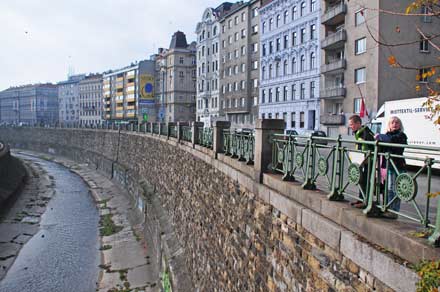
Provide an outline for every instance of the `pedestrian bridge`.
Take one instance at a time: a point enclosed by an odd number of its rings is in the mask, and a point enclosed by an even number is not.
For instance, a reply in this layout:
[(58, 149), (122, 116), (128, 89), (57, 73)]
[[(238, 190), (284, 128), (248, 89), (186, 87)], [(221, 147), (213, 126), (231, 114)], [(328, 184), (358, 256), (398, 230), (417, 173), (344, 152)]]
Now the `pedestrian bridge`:
[[(185, 259), (186, 272), (171, 270), (171, 281), (176, 291), (185, 276), (201, 291), (325, 291), (349, 289), (415, 291), (418, 275), (405, 264), (440, 258), (440, 250), (434, 246), (438, 243), (439, 220), (437, 202), (424, 194), (440, 192), (432, 184), (431, 169), (437, 161), (423, 158), (423, 166), (414, 172), (402, 173), (398, 197), (403, 202), (398, 221), (379, 217), (381, 213), (390, 212), (386, 196), (380, 192), (380, 174), (373, 163), (380, 158), (389, 160), (392, 168), (392, 156), (380, 152), (380, 144), (370, 142), (373, 150), (360, 154), (360, 159), (353, 159), (353, 140), (281, 135), (285, 126), (281, 120), (258, 120), (255, 132), (236, 132), (229, 130), (228, 122), (217, 122), (211, 130), (199, 124), (144, 124), (139, 126), (109, 127), (98, 129), (70, 128), (0, 128), (0, 139), (14, 147), (63, 156), (84, 163), (109, 176), (129, 190), (137, 204), (145, 212), (147, 225), (157, 210), (151, 203), (156, 198), (169, 218), (178, 240), (181, 247), (179, 255)], [(368, 165), (366, 188), (362, 188), (360, 182), (360, 168)], [(367, 207), (362, 210), (351, 207), (348, 200), (361, 200)], [(159, 249), (163, 239), (158, 231), (156, 235)], [(154, 188), (154, 194), (146, 190), (146, 185)]]

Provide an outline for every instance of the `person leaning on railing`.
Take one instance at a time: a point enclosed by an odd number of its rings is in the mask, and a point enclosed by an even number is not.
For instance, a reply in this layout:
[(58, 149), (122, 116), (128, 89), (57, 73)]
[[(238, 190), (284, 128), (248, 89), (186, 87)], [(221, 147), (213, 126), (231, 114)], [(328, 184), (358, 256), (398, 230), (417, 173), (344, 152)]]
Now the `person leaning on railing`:
[[(363, 127), (361, 117), (355, 114), (350, 117), (349, 120), (348, 125), (351, 129), (356, 140), (359, 141), (374, 141), (374, 133), (370, 130), (368, 126), (364, 125)], [(361, 165), (361, 175), (359, 183), (360, 189), (361, 187), (363, 192), (366, 196), (366, 189), (368, 177), (368, 171), (371, 158), (367, 158), (367, 161)], [(374, 145), (369, 145), (362, 143), (356, 143), (356, 149), (361, 150), (365, 152), (369, 150), (374, 151)], [(364, 204), (361, 192), (359, 192), (359, 201), (351, 203), (354, 206), (358, 208), (363, 208), (367, 205)]]
[[(403, 132), (404, 130), (401, 120), (395, 116), (391, 116), (388, 122), (386, 134), (376, 134), (375, 139), (381, 142), (401, 144), (407, 144), (407, 135)], [(387, 171), (386, 171), (388, 187), (388, 191), (387, 202), (390, 202), (396, 195), (395, 185), (395, 181), (397, 173), (390, 163)], [(389, 159), (391, 159), (394, 163), (399, 173), (400, 172), (404, 172), (406, 165), (405, 159), (401, 157), (393, 157)], [(390, 154), (399, 155), (399, 156), (403, 155), (404, 149), (403, 147), (383, 147), (380, 152), (389, 152)], [(400, 199), (396, 198), (392, 204), (390, 205), (390, 209), (398, 212), (400, 209)], [(382, 159), (381, 168), (386, 170), (387, 164), (386, 159)], [(397, 214), (390, 213), (390, 218), (397, 218)]]

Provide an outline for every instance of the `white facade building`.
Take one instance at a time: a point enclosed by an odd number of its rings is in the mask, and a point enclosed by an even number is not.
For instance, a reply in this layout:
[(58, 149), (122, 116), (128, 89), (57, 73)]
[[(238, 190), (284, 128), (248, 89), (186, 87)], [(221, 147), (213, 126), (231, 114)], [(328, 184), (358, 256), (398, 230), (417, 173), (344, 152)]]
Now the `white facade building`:
[(260, 21), (261, 33), (260, 40), (261, 53), (259, 118), (274, 119), (284, 119), (286, 123), (286, 129), (294, 129), (301, 133), (319, 128), (320, 106), (319, 92), (320, 66), (319, 30), (320, 26), (320, 0), (274, 0), (260, 9)]
[(198, 23), (196, 28), (197, 40), (197, 93), (196, 116), (197, 121), (203, 122), (205, 126), (210, 126), (215, 119), (224, 119), (225, 116), (221, 107), (221, 103), (219, 94), (220, 82), (220, 76), (219, 72), (220, 62), (220, 30), (219, 17), (223, 15), (225, 11), (229, 10), (231, 6), (230, 2), (221, 5), (215, 9), (209, 7), (204, 11), (201, 22)]

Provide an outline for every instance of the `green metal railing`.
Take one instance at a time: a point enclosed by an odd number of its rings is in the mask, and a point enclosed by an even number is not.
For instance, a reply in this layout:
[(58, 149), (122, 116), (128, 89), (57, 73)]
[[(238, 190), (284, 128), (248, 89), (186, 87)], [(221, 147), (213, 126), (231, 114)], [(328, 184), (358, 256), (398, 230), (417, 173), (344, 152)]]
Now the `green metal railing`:
[[(433, 242), (440, 237), (440, 199), (436, 211), (430, 213), (431, 199), (427, 194), (432, 193), (431, 185), (432, 179), (432, 165), (440, 161), (421, 155), (407, 154), (412, 150), (423, 151), (439, 155), (440, 148), (404, 145), (367, 141), (356, 141), (347, 139), (292, 135), (274, 135), (272, 141), (272, 161), (270, 166), (272, 170), (283, 174), (283, 179), (300, 181), (304, 189), (320, 189), (327, 192), (329, 200), (341, 200), (348, 198), (364, 203), (364, 214), (371, 216), (380, 216), (387, 213), (392, 213), (406, 219), (416, 222), (427, 228), (435, 228), (434, 235), (429, 239)], [(411, 174), (397, 168), (393, 158), (404, 158), (408, 160), (417, 161), (422, 165), (416, 172)], [(389, 199), (390, 179), (381, 179), (384, 173), (394, 172), (396, 177), (394, 184), (396, 197)], [(386, 148), (405, 148), (405, 153), (401, 155), (395, 155), (382, 151)], [(427, 180), (423, 182), (427, 187), (427, 192), (422, 194), (418, 190), (418, 180)], [(392, 205), (399, 201), (406, 207), (399, 210)], [(421, 201), (425, 201), (422, 208)], [(228, 152), (234, 153), (233, 149)]]
[(227, 129), (223, 131), (223, 149), (225, 154), (237, 159), (241, 161), (246, 161), (246, 163), (251, 164), (254, 162), (254, 157), (255, 139), (253, 131), (240, 131)]
[(198, 135), (197, 144), (208, 148), (212, 148), (213, 138), (213, 129), (211, 128), (198, 127)]
[(168, 127), (166, 123), (161, 123), (160, 126), (160, 132), (159, 134), (163, 136), (167, 136), (168, 134)]
[(190, 126), (182, 126), (182, 137), (181, 139), (188, 142), (192, 142), (192, 127)]
[(153, 126), (153, 133), (155, 134), (159, 134), (159, 124), (158, 123), (154, 123)]
[(170, 125), (169, 128), (169, 136), (175, 138), (177, 138), (177, 125)]

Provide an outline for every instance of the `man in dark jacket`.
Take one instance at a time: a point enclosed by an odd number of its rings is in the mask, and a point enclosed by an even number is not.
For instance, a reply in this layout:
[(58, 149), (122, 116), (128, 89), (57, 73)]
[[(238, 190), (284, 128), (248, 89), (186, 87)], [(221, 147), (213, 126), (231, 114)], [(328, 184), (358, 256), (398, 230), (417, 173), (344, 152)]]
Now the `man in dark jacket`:
[[(367, 126), (362, 126), (362, 121), (359, 115), (352, 115), (349, 119), (348, 125), (353, 132), (354, 137), (358, 141), (375, 141), (374, 134)], [(363, 193), (367, 196), (368, 171), (371, 160), (370, 156), (361, 166), (361, 174), (359, 183), (359, 187), (361, 188)], [(369, 150), (373, 151), (375, 146), (359, 143), (355, 145), (357, 150), (367, 151)], [(359, 193), (359, 201), (352, 203), (355, 207), (360, 208), (366, 207), (363, 202), (363, 197), (361, 191)]]

